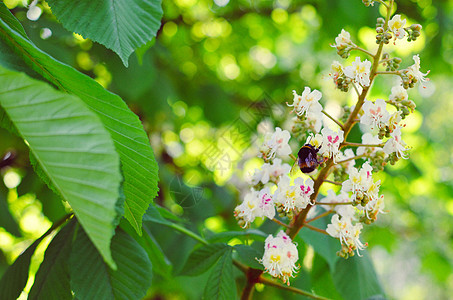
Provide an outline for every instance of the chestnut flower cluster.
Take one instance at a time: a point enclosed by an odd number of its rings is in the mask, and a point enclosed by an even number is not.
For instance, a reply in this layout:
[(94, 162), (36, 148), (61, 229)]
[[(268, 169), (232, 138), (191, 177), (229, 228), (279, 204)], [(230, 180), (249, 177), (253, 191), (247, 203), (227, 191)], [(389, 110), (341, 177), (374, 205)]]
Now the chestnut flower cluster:
[[(344, 65), (337, 61), (332, 62), (330, 75), (337, 89), (344, 92), (353, 90), (357, 93), (358, 101), (353, 107), (345, 107), (343, 116), (338, 120), (326, 112), (320, 102), (323, 96), (321, 91), (306, 86), (300, 94), (294, 90), (292, 102), (287, 103), (293, 116), (291, 132), (277, 127), (265, 136), (258, 155), (263, 161), (261, 168), (254, 171), (249, 181), (250, 187), (241, 204), (236, 207), (234, 213), (240, 227), (248, 227), (257, 217), (270, 219), (287, 228), (286, 233), (280, 231), (275, 238), (271, 235), (266, 239), (263, 259), (259, 260), (271, 276), (278, 277), (289, 284), (289, 279), (297, 270), (298, 250), (292, 239), (304, 226), (338, 239), (341, 247), (337, 254), (346, 259), (368, 246), (359, 239), (364, 225), (375, 222), (379, 213), (384, 213), (384, 197), (380, 192), (381, 181), (373, 178), (374, 173), (382, 170), (387, 163), (393, 164), (400, 159), (407, 159), (409, 148), (401, 137), (405, 119), (416, 107), (406, 91), (418, 82), (425, 82), (427, 73), (420, 72), (420, 59), (418, 55), (413, 56), (414, 64), (400, 70), (401, 58), (392, 58), (381, 50), (392, 38), (396, 40), (407, 37), (410, 42), (420, 35), (421, 26), (417, 24), (405, 28), (407, 22), (398, 15), (392, 16), (389, 11), (386, 20), (378, 18), (376, 27), (379, 47), (375, 55), (356, 45), (351, 39), (351, 35), (343, 29), (337, 37), (333, 46), (341, 57), (347, 58), (353, 50), (369, 55), (370, 60), (356, 56), (350, 65)], [(374, 79), (377, 75), (391, 75), (400, 77), (399, 82), (391, 88), (386, 99), (370, 99), (366, 97)], [(313, 228), (306, 219), (309, 212), (313, 215), (312, 219), (330, 217), (330, 222), (326, 228)], [(362, 131), (361, 143), (347, 141), (350, 131), (358, 122)], [(283, 162), (290, 159), (302, 169), (314, 171), (310, 173), (294, 176), (290, 164)], [(338, 185), (340, 189), (330, 189), (325, 197), (319, 196), (319, 187), (325, 183)], [(288, 141), (292, 138), (303, 143), (296, 149), (291, 149)], [(325, 211), (313, 210), (309, 210), (318, 205)], [(299, 152), (300, 147), (306, 147), (307, 152)], [(363, 1), (367, 6), (374, 1)], [(325, 122), (328, 118), (335, 123)]]

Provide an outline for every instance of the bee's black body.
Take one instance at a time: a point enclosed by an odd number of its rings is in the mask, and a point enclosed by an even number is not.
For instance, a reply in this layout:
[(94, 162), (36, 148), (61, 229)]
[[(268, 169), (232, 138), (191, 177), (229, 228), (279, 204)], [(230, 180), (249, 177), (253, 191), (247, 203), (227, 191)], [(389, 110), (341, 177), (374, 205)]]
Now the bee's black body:
[(312, 172), (318, 167), (319, 163), (317, 159), (317, 152), (320, 150), (309, 144), (304, 144), (306, 145), (302, 146), (298, 153), (298, 164), (300, 168), (300, 170), (304, 173), (310, 173)]

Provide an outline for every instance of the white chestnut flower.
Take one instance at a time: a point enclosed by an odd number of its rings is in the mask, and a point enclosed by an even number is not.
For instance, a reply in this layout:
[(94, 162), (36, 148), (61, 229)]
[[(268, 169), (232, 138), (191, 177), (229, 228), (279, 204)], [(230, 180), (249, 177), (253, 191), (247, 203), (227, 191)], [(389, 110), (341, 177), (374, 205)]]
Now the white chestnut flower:
[(298, 251), (296, 245), (292, 241), (289, 236), (282, 231), (280, 231), (275, 238), (271, 234), (266, 238), (263, 258), (258, 261), (263, 264), (266, 272), (270, 274), (271, 276), (281, 278), (283, 282), (289, 284), (289, 278), (294, 277), (293, 273), (297, 272), (298, 267), (296, 265), (298, 258)]
[(389, 100), (394, 101), (399, 101), (408, 100), (408, 95), (407, 90), (400, 84), (393, 87), (392, 86), (390, 97), (389, 95)]
[(407, 159), (408, 157), (406, 152), (408, 149), (405, 142), (402, 140), (401, 135), (401, 127), (398, 127), (390, 134), (391, 138), (387, 140), (386, 144), (384, 145), (383, 150), (386, 154), (396, 153), (396, 156), (399, 158)]
[(274, 133), (267, 133), (263, 144), (261, 147), (260, 151), (265, 161), (269, 161), (275, 158), (276, 155), (283, 156), (289, 155), (291, 153), (291, 149), (288, 143), (290, 138), (290, 133), (286, 130), (282, 130), (277, 126)]
[(426, 76), (431, 72), (429, 71), (423, 74), (420, 70), (420, 59), (418, 54), (413, 56), (414, 64), (414, 65), (408, 67), (407, 70), (407, 76), (408, 74), (410, 80), (413, 81), (419, 81), (423, 82), (425, 81), (429, 81), (429, 79), (426, 79), (425, 76)]
[(348, 77), (354, 80), (363, 86), (369, 86), (370, 84), (369, 74), (370, 75), (371, 62), (365, 59), (362, 63), (360, 57), (356, 57), (355, 61), (349, 66), (344, 68), (344, 74)]
[(242, 220), (244, 224), (242, 227), (246, 227), (258, 217), (273, 219), (275, 215), (275, 210), (273, 198), (268, 187), (267, 187), (259, 191), (252, 190), (244, 196), (244, 200), (241, 204), (236, 207), (234, 212), (235, 216), (241, 223)]
[(386, 102), (382, 99), (377, 99), (374, 103), (370, 101), (366, 100), (363, 105), (363, 109), (364, 113), (360, 119), (361, 124), (368, 125), (372, 131), (376, 128), (384, 128), (390, 116), (389, 112), (386, 109)]
[(300, 177), (296, 178), (292, 186), (290, 182), (291, 180), (289, 176), (282, 176), (277, 186), (277, 189), (274, 194), (274, 202), (282, 204), (283, 207), (286, 212), (296, 209), (300, 210), (306, 208), (311, 201), (310, 196), (314, 193), (313, 184), (314, 184), (313, 180), (309, 178), (305, 181)]
[(322, 143), (320, 150), (320, 153), (325, 157), (329, 158), (333, 158), (334, 162), (338, 161), (337, 160), (337, 156), (340, 150), (339, 149), (340, 144), (343, 142), (344, 138), (344, 133), (340, 128), (338, 132), (334, 131), (326, 127), (322, 129), (321, 134), (323, 138)]
[(395, 36), (395, 39), (403, 39), (406, 35), (406, 30), (405, 32), (404, 27), (406, 24), (406, 19), (401, 19), (401, 15), (397, 14), (395, 15), (394, 15), (392, 19), (388, 21), (389, 30), (392, 31)]
[(346, 217), (341, 217), (336, 213), (331, 220), (331, 224), (328, 224), (326, 231), (331, 236), (339, 239), (341, 244), (347, 249), (346, 252), (351, 253), (356, 250), (358, 255), (360, 256), (359, 250), (363, 250), (367, 245), (362, 243), (359, 238), (363, 225), (360, 223), (356, 223), (354, 226), (351, 219)]
[(294, 98), (293, 100), (293, 104), (288, 104), (289, 107), (293, 107), (293, 111), (299, 116), (301, 116), (305, 113), (308, 117), (313, 114), (317, 114), (322, 111), (322, 107), (319, 101), (322, 97), (322, 93), (316, 89), (312, 91), (309, 87), (305, 87), (304, 91), (303, 91), (302, 95), (298, 95), (296, 91), (293, 91)]
[(264, 163), (261, 169), (255, 169), (254, 173), (250, 180), (251, 185), (255, 185), (260, 182), (264, 184), (271, 182), (278, 183), (280, 178), (283, 174), (287, 174), (291, 171), (291, 166), (286, 163), (282, 163), (282, 160), (279, 158), (275, 158), (272, 164), (268, 163)]
[[(369, 145), (378, 145), (382, 143), (382, 140), (376, 135), (374, 135), (370, 133), (366, 133), (362, 135), (362, 144)], [(358, 147), (356, 153), (357, 151), (357, 155), (363, 155), (366, 153), (370, 153), (370, 154), (383, 149), (380, 147), (372, 147), (364, 146), (362, 147)]]

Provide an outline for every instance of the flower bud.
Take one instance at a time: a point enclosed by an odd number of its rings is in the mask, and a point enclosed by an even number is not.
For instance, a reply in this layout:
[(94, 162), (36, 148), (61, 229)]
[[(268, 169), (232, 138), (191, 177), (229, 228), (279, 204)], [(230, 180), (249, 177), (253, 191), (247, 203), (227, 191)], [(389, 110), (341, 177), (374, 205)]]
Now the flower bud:
[(418, 31), (418, 32), (422, 30), (422, 25), (418, 24), (414, 24), (409, 27), (414, 31)]

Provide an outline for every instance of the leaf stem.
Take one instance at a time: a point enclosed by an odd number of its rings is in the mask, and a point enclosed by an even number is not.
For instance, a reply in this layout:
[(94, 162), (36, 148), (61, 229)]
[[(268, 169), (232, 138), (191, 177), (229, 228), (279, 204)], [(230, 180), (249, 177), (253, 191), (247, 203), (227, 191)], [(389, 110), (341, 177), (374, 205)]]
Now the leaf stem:
[(204, 239), (200, 236), (193, 232), (189, 230), (184, 227), (174, 223), (170, 223), (172, 224), (163, 224), (180, 232), (196, 240), (205, 245), (207, 245), (210, 243)]

